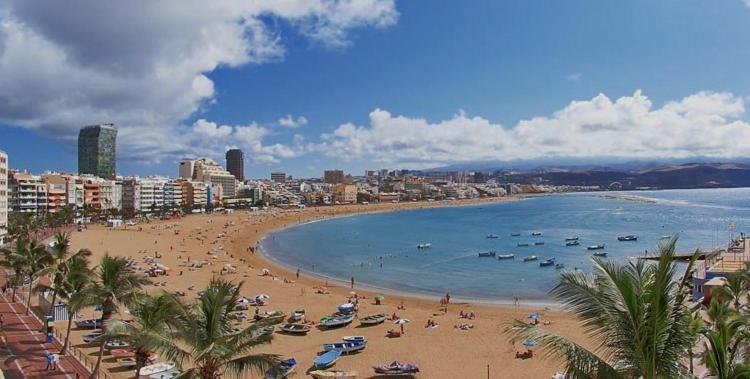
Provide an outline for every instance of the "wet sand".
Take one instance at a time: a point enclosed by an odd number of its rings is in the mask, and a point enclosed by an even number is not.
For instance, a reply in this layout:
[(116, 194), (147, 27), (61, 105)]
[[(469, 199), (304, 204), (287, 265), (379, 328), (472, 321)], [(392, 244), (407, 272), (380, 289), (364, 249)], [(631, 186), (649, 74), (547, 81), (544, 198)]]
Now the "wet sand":
[[(148, 285), (147, 291), (184, 291), (188, 301), (214, 276), (222, 275), (222, 268), (231, 265), (237, 271), (223, 274), (225, 279), (243, 283), (243, 296), (268, 294), (271, 299), (259, 311), (280, 310), (289, 315), (294, 308), (305, 308), (309, 320), (318, 321), (321, 317), (335, 312), (338, 305), (347, 302), (352, 291), (365, 298), (359, 300), (359, 317), (378, 313), (395, 314), (412, 322), (405, 326), (406, 334), (399, 338), (387, 338), (386, 331), (399, 328), (390, 321), (371, 327), (359, 327), (358, 321), (340, 329), (324, 330), (314, 328), (305, 337), (276, 333), (272, 343), (256, 350), (295, 358), (300, 364), (291, 378), (303, 378), (323, 343), (338, 342), (345, 335), (364, 335), (369, 341), (364, 351), (340, 358), (334, 368), (358, 371), (360, 379), (373, 377), (372, 365), (386, 364), (394, 360), (417, 363), (421, 369), (420, 378), (486, 378), (488, 364), (491, 378), (548, 378), (561, 368), (558, 362), (537, 356), (528, 360), (515, 359), (515, 352), (524, 349), (518, 342), (514, 347), (504, 331), (513, 319), (525, 320), (529, 312), (538, 311), (544, 314), (542, 319), (551, 322), (546, 328), (585, 343), (581, 329), (569, 314), (522, 303), (520, 307), (452, 301), (446, 314), (441, 309), (439, 299), (388, 293), (381, 305), (374, 305), (372, 292), (338, 282), (328, 283), (327, 294), (319, 294), (316, 289), (325, 284), (319, 279), (302, 275), (298, 280), (295, 273), (273, 263), (248, 249), (266, 234), (274, 230), (318, 219), (358, 213), (393, 211), (426, 207), (463, 205), (502, 200), (498, 199), (479, 199), (464, 201), (358, 205), (312, 208), (297, 210), (240, 211), (229, 215), (192, 215), (179, 219), (139, 224), (128, 229), (114, 230), (96, 226), (73, 234), (72, 244), (75, 249), (86, 247), (93, 251), (92, 262), (96, 263), (105, 253), (133, 258), (145, 268), (144, 257), (160, 255), (159, 261), (171, 269), (168, 275), (152, 278), (155, 283), (167, 283), (163, 286)], [(123, 370), (105, 356), (104, 366), (118, 377), (128, 377), (133, 372)], [(93, 354), (97, 348), (82, 343), (81, 336), (87, 332), (74, 330), (74, 344)], [(470, 320), (458, 318), (459, 311), (476, 313), (476, 319)], [(206, 262), (201, 268), (189, 268), (186, 264), (188, 260)], [(473, 329), (461, 330), (453, 327), (463, 323), (473, 324)], [(428, 318), (440, 324), (435, 328), (424, 328)], [(260, 276), (264, 267), (274, 276)], [(245, 312), (252, 319), (254, 309)], [(94, 317), (93, 310), (83, 314)], [(398, 309), (402, 303), (405, 309)]]

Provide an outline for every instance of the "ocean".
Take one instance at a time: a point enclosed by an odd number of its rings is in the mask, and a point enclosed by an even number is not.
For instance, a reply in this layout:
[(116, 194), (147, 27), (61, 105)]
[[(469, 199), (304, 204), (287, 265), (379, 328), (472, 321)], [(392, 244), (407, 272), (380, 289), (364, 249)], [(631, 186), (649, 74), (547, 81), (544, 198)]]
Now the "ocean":
[[(605, 244), (606, 259), (622, 261), (655, 249), (662, 236), (678, 234), (678, 252), (692, 252), (696, 249), (709, 250), (725, 246), (730, 236), (750, 229), (750, 188), (716, 189), (585, 193), (537, 196), (522, 200), (472, 206), (434, 208), (342, 217), (294, 226), (272, 233), (261, 241), (264, 252), (269, 258), (293, 270), (299, 268), (306, 274), (347, 281), (353, 276), (357, 284), (390, 291), (437, 297), (449, 292), (453, 298), (503, 302), (517, 296), (523, 301), (545, 301), (561, 270), (551, 267), (540, 267), (540, 260), (553, 258), (568, 269), (592, 270), (590, 245)], [(515, 254), (515, 259), (479, 258), (478, 252), (495, 251), (499, 254)], [(566, 247), (565, 237), (579, 236), (580, 246)], [(638, 235), (636, 242), (619, 242), (617, 236)], [(539, 261), (524, 263), (522, 257), (538, 255)], [(431, 243), (430, 249), (416, 249), (420, 243)], [(518, 247), (519, 243), (529, 243), (529, 247)], [(485, 238), (490, 234), (498, 235), (496, 239)], [(538, 231), (542, 236), (531, 236)]]

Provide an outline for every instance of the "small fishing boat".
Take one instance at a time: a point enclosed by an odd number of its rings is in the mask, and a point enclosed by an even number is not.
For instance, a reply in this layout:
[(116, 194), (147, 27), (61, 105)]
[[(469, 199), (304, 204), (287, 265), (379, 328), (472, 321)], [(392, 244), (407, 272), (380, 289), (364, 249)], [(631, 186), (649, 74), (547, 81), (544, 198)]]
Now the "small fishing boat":
[(297, 361), (293, 358), (291, 358), (280, 362), (275, 369), (270, 369), (265, 372), (265, 378), (274, 379), (278, 379), (285, 378), (291, 374), (297, 366)]
[(531, 235), (534, 236), (542, 236), (542, 233), (540, 232), (532, 232)]
[(532, 256), (528, 256), (523, 258), (524, 263), (525, 262), (534, 261), (538, 259), (538, 257), (533, 255)]
[(499, 238), (499, 236), (495, 234), (490, 234), (486, 235), (486, 238), (489, 239), (495, 239)]
[(81, 329), (88, 328), (101, 328), (102, 324), (102, 320), (100, 319), (86, 319), (82, 320), (78, 320), (74, 321), (76, 327)]
[(618, 241), (637, 241), (638, 237), (634, 235), (628, 235), (626, 236), (622, 236), (618, 237)]
[(496, 257), (500, 260), (510, 259), (514, 259), (515, 255), (513, 254), (501, 254), (503, 255), (499, 255)]
[(346, 354), (364, 349), (366, 346), (367, 342), (366, 340), (346, 342), (335, 343), (323, 344), (323, 351), (330, 351), (334, 350), (339, 351)]
[(313, 378), (318, 379), (356, 379), (359, 374), (355, 371), (331, 370), (316, 370), (309, 373)]
[(305, 317), (305, 310), (303, 309), (294, 309), (290, 317), (292, 321), (300, 321), (304, 319)]
[(577, 236), (569, 236), (571, 237), (567, 237), (566, 236), (565, 241), (578, 241), (579, 239), (579, 237)]
[(304, 334), (308, 333), (311, 329), (310, 325), (289, 323), (281, 326), (278, 328), (283, 332), (293, 334)]
[(374, 315), (369, 315), (365, 317), (364, 317), (359, 320), (362, 325), (373, 325), (382, 323), (387, 319), (388, 315), (384, 314), (376, 314)]
[(350, 324), (354, 319), (356, 315), (351, 315), (331, 316), (323, 317), (320, 321), (321, 325), (328, 328), (332, 328), (339, 327)]
[(282, 311), (274, 310), (273, 311), (261, 312), (257, 314), (254, 315), (254, 319), (257, 320), (261, 320), (269, 318), (283, 315)]
[(553, 266), (555, 263), (555, 258), (550, 258), (540, 262), (539, 265), (540, 267)]
[(607, 257), (608, 252), (597, 252), (593, 253), (593, 256), (600, 257)]
[(419, 372), (419, 367), (415, 364), (406, 364), (396, 361), (395, 361), (388, 365), (373, 366), (373, 368), (376, 374), (385, 375), (400, 375), (415, 374)]
[(558, 270), (565, 268), (565, 265), (561, 263), (559, 263), (555, 265), (555, 268)]
[(431, 247), (431, 243), (422, 243), (417, 245), (417, 249), (427, 249)]
[(162, 362), (154, 364), (146, 366), (142, 367), (139, 375), (144, 376), (148, 376), (159, 373), (171, 370), (176, 366), (171, 363), (166, 363)]
[(478, 257), (494, 257), (496, 256), (496, 252), (494, 251), (491, 251), (487, 252), (482, 252), (478, 253)]
[(518, 233), (511, 233), (510, 236), (513, 237), (518, 237), (522, 234)]
[(533, 243), (535, 244), (533, 245), (538, 246), (543, 245), (546, 243), (542, 241), (538, 241)]
[(596, 245), (592, 245), (587, 247), (588, 250), (598, 250), (603, 249), (605, 248), (605, 244), (598, 244)]
[(365, 341), (366, 340), (364, 336), (344, 336), (343, 338), (342, 336), (342, 341), (347, 342)]
[(317, 369), (324, 369), (333, 366), (343, 353), (337, 350), (330, 350), (318, 356), (314, 360), (314, 367)]
[(580, 242), (577, 240), (573, 240), (575, 241), (570, 241), (566, 242), (566, 246), (576, 246), (580, 245)]
[(517, 247), (528, 247), (529, 245), (529, 243), (517, 243)]
[(154, 379), (170, 379), (178, 377), (181, 373), (182, 372), (177, 369), (173, 369), (169, 370), (154, 374), (151, 375), (147, 378)]

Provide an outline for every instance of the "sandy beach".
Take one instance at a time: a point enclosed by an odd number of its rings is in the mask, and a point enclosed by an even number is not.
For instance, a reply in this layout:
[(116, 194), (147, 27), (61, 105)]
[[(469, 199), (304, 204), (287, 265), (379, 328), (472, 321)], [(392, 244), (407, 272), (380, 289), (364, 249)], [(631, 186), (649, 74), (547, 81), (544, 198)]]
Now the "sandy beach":
[[(309, 377), (305, 373), (324, 343), (338, 342), (345, 335), (362, 335), (368, 339), (367, 348), (358, 353), (342, 357), (334, 368), (358, 371), (360, 379), (373, 377), (372, 366), (397, 361), (417, 363), (421, 369), (420, 378), (486, 378), (489, 367), (490, 378), (548, 378), (560, 368), (558, 363), (538, 356), (527, 360), (515, 359), (515, 352), (524, 349), (518, 342), (514, 347), (503, 331), (513, 319), (526, 319), (527, 313), (537, 311), (544, 314), (542, 319), (551, 323), (546, 328), (580, 341), (584, 341), (580, 327), (570, 315), (560, 311), (542, 309), (524, 304), (520, 307), (452, 302), (445, 314), (440, 308), (440, 299), (388, 294), (381, 305), (375, 305), (372, 292), (340, 283), (328, 283), (327, 294), (318, 293), (317, 289), (325, 284), (316, 278), (301, 276), (269, 261), (260, 254), (250, 251), (263, 236), (274, 230), (309, 221), (358, 213), (394, 211), (427, 207), (463, 205), (500, 200), (495, 198), (464, 201), (358, 205), (299, 209), (295, 210), (239, 211), (233, 214), (192, 215), (179, 219), (138, 224), (127, 229), (114, 230), (99, 226), (91, 226), (83, 232), (73, 232), (72, 247), (92, 249), (94, 265), (105, 253), (132, 258), (146, 268), (144, 258), (160, 256), (157, 260), (171, 269), (168, 275), (152, 278), (153, 282), (165, 285), (148, 285), (147, 291), (184, 291), (187, 302), (213, 277), (221, 275), (226, 279), (243, 283), (243, 296), (268, 294), (271, 298), (259, 311), (280, 310), (289, 315), (294, 308), (305, 308), (308, 320), (317, 322), (321, 317), (335, 312), (338, 305), (347, 302), (351, 291), (357, 291), (360, 317), (379, 313), (394, 314), (412, 321), (404, 327), (406, 332), (401, 338), (387, 338), (386, 331), (399, 328), (390, 321), (371, 327), (360, 327), (358, 322), (339, 329), (325, 330), (314, 328), (305, 337), (276, 333), (272, 343), (257, 350), (295, 358), (300, 364), (291, 378)], [(133, 373), (118, 367), (112, 358), (105, 356), (104, 367), (115, 377), (127, 377)], [(95, 360), (96, 347), (83, 344), (81, 337), (87, 330), (74, 330), (74, 346), (83, 349)], [(470, 320), (458, 318), (461, 311), (475, 313), (477, 318)], [(464, 331), (453, 326), (464, 323), (472, 324), (473, 328)], [(434, 328), (424, 328), (430, 318), (439, 324)], [(191, 267), (196, 261), (205, 262), (200, 268)], [(260, 276), (265, 267), (272, 275)], [(254, 309), (247, 310), (248, 318), (252, 318)], [(96, 315), (91, 310), (83, 313), (88, 316)], [(65, 328), (61, 321), (57, 328)]]

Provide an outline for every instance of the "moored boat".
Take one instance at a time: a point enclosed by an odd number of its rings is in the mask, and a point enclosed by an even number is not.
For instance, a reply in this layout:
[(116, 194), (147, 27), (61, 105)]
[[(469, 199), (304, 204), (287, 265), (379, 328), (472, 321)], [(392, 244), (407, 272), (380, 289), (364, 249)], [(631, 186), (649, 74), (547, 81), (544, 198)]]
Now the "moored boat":
[(427, 249), (431, 247), (431, 243), (422, 243), (417, 245), (417, 249)]
[(415, 374), (419, 372), (419, 367), (415, 364), (406, 364), (396, 361), (395, 361), (388, 365), (373, 366), (373, 368), (376, 374), (385, 375), (400, 375)]
[(333, 370), (316, 370), (309, 373), (313, 378), (318, 379), (356, 379), (359, 372), (355, 371)]
[(569, 236), (571, 237), (567, 237), (566, 236), (565, 241), (578, 241), (579, 239), (579, 237), (577, 236)]
[(531, 235), (534, 236), (542, 236), (542, 233), (540, 232), (532, 232)]
[(289, 323), (281, 326), (278, 328), (283, 332), (293, 334), (304, 334), (308, 333), (311, 329), (310, 325)]
[(388, 316), (385, 314), (376, 314), (374, 315), (369, 315), (365, 317), (364, 317), (359, 320), (362, 325), (373, 325), (382, 323), (386, 320)]
[(534, 261), (538, 259), (538, 257), (533, 255), (532, 256), (528, 256), (523, 258), (524, 263), (525, 262)]
[(502, 254), (497, 256), (497, 258), (500, 260), (510, 259), (514, 259), (515, 255), (513, 254)]
[(356, 315), (351, 315), (331, 316), (323, 317), (320, 321), (321, 325), (328, 328), (332, 328), (347, 325), (353, 321), (355, 316)]
[(488, 239), (495, 239), (499, 238), (499, 236), (495, 234), (489, 234), (485, 237)]
[(618, 241), (637, 241), (638, 237), (634, 235), (628, 235), (626, 236), (622, 236), (618, 237)]
[(511, 233), (510, 236), (513, 237), (517, 237), (521, 235), (520, 233)]
[(330, 351), (334, 350), (339, 351), (342, 353), (349, 353), (361, 350), (366, 347), (367, 341), (365, 340), (360, 340), (356, 341), (346, 342), (331, 343), (327, 344), (323, 344), (323, 351)]
[(541, 267), (551, 266), (555, 264), (555, 258), (550, 258), (540, 262), (539, 265)]
[(601, 252), (595, 252), (594, 251), (593, 256), (600, 257), (607, 257), (608, 252), (599, 251)]
[(588, 250), (598, 250), (603, 249), (605, 248), (605, 244), (598, 244), (596, 245), (592, 245), (587, 247)]
[(517, 243), (517, 247), (528, 247), (529, 245), (529, 243)]
[(535, 244), (533, 245), (538, 246), (543, 245), (546, 243), (542, 241), (538, 241), (533, 243)]
[(576, 246), (580, 245), (580, 242), (577, 240), (573, 240), (575, 241), (570, 241), (566, 242), (566, 246)]
[(94, 329), (95, 328), (101, 328), (102, 324), (102, 320), (100, 319), (86, 319), (82, 320), (78, 320), (74, 321), (75, 324), (77, 328), (90, 328)]
[(488, 252), (482, 252), (478, 253), (478, 256), (481, 257), (494, 257), (496, 256), (496, 252), (494, 251), (490, 251)]
[(336, 350), (330, 350), (318, 356), (314, 360), (314, 367), (317, 369), (324, 369), (333, 366), (340, 357), (343, 352)]
[(175, 368), (173, 368), (173, 369), (165, 371), (150, 375), (148, 378), (151, 379), (172, 379), (178, 377), (181, 373), (181, 371)]
[(565, 265), (561, 263), (559, 263), (555, 265), (555, 268), (559, 270), (560, 269), (566, 268), (565, 267)]
[(342, 336), (342, 341), (347, 342), (364, 341), (366, 340), (364, 336), (344, 336), (343, 338)]

